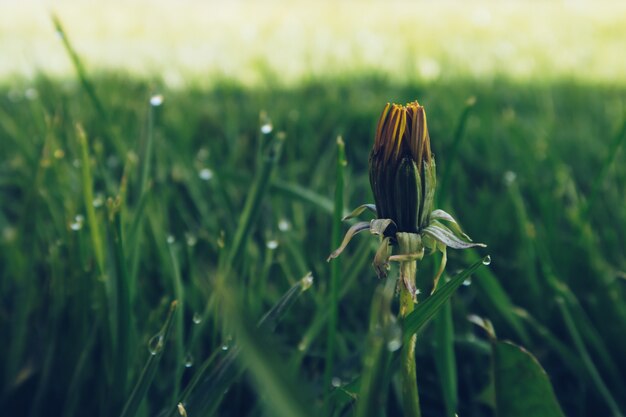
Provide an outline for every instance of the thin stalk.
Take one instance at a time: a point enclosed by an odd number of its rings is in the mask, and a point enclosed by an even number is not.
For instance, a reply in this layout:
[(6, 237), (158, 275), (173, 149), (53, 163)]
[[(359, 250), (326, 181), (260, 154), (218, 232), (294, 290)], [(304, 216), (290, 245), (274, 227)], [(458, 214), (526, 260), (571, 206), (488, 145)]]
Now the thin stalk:
[[(419, 396), (417, 384), (415, 351), (417, 336), (415, 332), (407, 337), (408, 338), (403, 345), (401, 353), (401, 378), (403, 407), (405, 416), (414, 417), (421, 417), (419, 402)], [(399, 277), (400, 295), (400, 309), (399, 314), (402, 320), (414, 311), (415, 307), (414, 295), (411, 289), (415, 289), (415, 283), (417, 267), (417, 260), (409, 260), (400, 263)], [(399, 255), (412, 255), (420, 252), (421, 241), (412, 237), (419, 237), (413, 234), (405, 233), (398, 233)]]
[[(330, 264), (331, 271), (330, 278), (330, 287), (329, 298), (330, 314), (328, 326), (325, 375), (324, 379), (325, 387), (324, 385), (325, 399), (324, 403), (328, 407), (330, 404), (329, 398), (331, 382), (334, 370), (335, 340), (336, 336), (338, 316), (339, 286), (339, 280), (341, 272), (339, 259)], [(337, 158), (336, 177), (335, 200), (332, 228), (332, 245), (331, 250), (338, 247), (341, 243), (342, 237), (341, 230), (342, 216), (343, 218), (344, 171), (346, 163), (345, 152), (345, 145), (341, 137), (337, 137)], [(327, 409), (325, 415), (329, 415)]]

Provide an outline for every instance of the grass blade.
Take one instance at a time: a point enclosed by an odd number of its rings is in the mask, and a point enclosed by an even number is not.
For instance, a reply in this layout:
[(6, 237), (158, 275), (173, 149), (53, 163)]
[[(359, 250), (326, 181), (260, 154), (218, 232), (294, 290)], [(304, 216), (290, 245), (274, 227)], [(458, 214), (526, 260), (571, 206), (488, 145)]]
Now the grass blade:
[(177, 308), (177, 301), (175, 300), (170, 305), (169, 313), (163, 326), (159, 332), (150, 339), (150, 351), (148, 359), (135, 386), (132, 391), (130, 396), (124, 406), (120, 417), (128, 417), (135, 416), (137, 411), (149, 388), (155, 376), (164, 350), (164, 346), (169, 336), (173, 322), (173, 318)]
[[(341, 264), (340, 259), (335, 259), (330, 265), (330, 288), (328, 300), (329, 314), (327, 340), (326, 360), (324, 378), (325, 405), (328, 407), (330, 402), (329, 400), (330, 390), (334, 369), (335, 343), (338, 317), (339, 283), (341, 271)], [(347, 163), (345, 153), (345, 145), (341, 137), (337, 137), (337, 156), (335, 198), (332, 227), (331, 248), (331, 252), (341, 244), (342, 236), (342, 222), (344, 206), (344, 173)], [(324, 414), (328, 416), (328, 408)]]
[(487, 257), (485, 257), (458, 274), (422, 302), (416, 305), (415, 310), (406, 317), (403, 324), (403, 331), (405, 342), (414, 334), (421, 330), (427, 322), (435, 316), (435, 315), (463, 282), (487, 261)]

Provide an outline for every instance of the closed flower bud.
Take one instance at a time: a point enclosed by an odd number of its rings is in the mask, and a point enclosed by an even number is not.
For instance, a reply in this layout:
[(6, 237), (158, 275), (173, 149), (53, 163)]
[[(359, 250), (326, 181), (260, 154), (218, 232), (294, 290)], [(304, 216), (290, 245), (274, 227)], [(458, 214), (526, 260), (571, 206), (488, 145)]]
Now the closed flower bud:
[(404, 106), (393, 104), (386, 104), (379, 121), (374, 146), (370, 155), (370, 181), (374, 196), (379, 218), (388, 218), (395, 222), (398, 232), (419, 233), (424, 227), (428, 226), (433, 205), (436, 182), (434, 158), (431, 153), (429, 136), (424, 108), (415, 101)]

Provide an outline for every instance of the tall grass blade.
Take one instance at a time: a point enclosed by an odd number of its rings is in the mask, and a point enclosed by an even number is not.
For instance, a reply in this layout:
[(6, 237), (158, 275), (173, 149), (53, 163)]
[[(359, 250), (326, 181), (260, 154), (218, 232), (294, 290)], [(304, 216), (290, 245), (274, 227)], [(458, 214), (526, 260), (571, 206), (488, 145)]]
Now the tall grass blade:
[[(329, 397), (332, 377), (334, 371), (335, 343), (337, 328), (339, 293), (339, 283), (341, 271), (341, 263), (340, 259), (335, 259), (335, 261), (330, 263), (330, 289), (328, 299), (329, 314), (327, 337), (327, 344), (324, 380), (325, 405), (328, 407), (330, 404)], [(341, 243), (342, 239), (342, 222), (344, 207), (344, 171), (347, 164), (345, 153), (345, 145), (341, 137), (337, 137), (337, 158), (335, 192), (335, 200), (332, 225), (331, 247), (331, 251), (338, 247)], [(324, 414), (328, 415), (328, 408)]]
[(269, 188), (272, 173), (280, 157), (283, 143), (285, 139), (285, 135), (279, 132), (270, 139), (268, 143), (264, 145), (262, 152), (262, 164), (255, 181), (252, 186), (245, 203), (243, 211), (239, 219), (237, 228), (231, 245), (228, 254), (226, 268), (232, 268), (236, 260), (240, 258), (250, 235), (254, 224), (260, 213), (259, 209), (263, 199)]
[[(458, 382), (457, 377), (456, 359), (454, 349), (454, 326), (452, 316), (452, 307), (449, 299), (436, 315), (434, 321), (434, 328), (435, 346), (434, 353), (435, 363), (440, 380), (447, 417), (454, 417), (456, 413), (457, 403), (457, 386)], [(440, 280), (438, 287), (443, 286), (443, 280)]]
[(164, 347), (169, 337), (173, 322), (174, 315), (177, 309), (177, 301), (175, 300), (170, 305), (169, 311), (166, 320), (161, 329), (150, 341), (148, 347), (150, 351), (148, 359), (145, 364), (140, 376), (134, 387), (121, 412), (120, 417), (131, 417), (135, 416), (139, 407), (155, 377), (158, 367), (164, 351)]
[(91, 162), (89, 156), (88, 138), (84, 130), (81, 125), (77, 124), (76, 130), (81, 152), (81, 176), (84, 204), (88, 222), (90, 235), (98, 268), (101, 275), (105, 274), (104, 257), (104, 243), (101, 237), (101, 230), (98, 221), (93, 203), (94, 199), (93, 186), (93, 179), (91, 171)]
[(416, 305), (415, 310), (406, 317), (403, 324), (403, 332), (405, 342), (414, 334), (420, 331), (429, 320), (432, 319), (445, 303), (461, 285), (465, 280), (483, 265), (487, 258), (483, 258), (453, 277), (439, 289), (430, 296), (420, 303)]
[(385, 399), (388, 387), (385, 379), (386, 367), (389, 363), (390, 355), (386, 345), (384, 329), (391, 325), (391, 314), (390, 310), (396, 281), (394, 278), (387, 278), (385, 285), (379, 285), (374, 295), (370, 312), (370, 325), (363, 357), (363, 369), (361, 375), (360, 387), (357, 402), (356, 417), (378, 417), (384, 414)]
[[(210, 416), (215, 415), (219, 407), (225, 391), (239, 378), (246, 368), (235, 366), (241, 352), (240, 342), (236, 340), (235, 344), (223, 344), (229, 352), (217, 364), (214, 368), (210, 369), (207, 363), (205, 363), (194, 377), (189, 387), (185, 389), (181, 401), (185, 406), (190, 415), (203, 415)], [(304, 291), (308, 290), (312, 286), (313, 276), (309, 273), (286, 291), (281, 297), (264, 315), (258, 322), (256, 331), (265, 333), (273, 331), (278, 322)], [(171, 410), (170, 416), (175, 416), (175, 410)], [(213, 361), (214, 354), (206, 361)], [(223, 351), (221, 346), (218, 352)], [(265, 372), (262, 368), (259, 372)]]

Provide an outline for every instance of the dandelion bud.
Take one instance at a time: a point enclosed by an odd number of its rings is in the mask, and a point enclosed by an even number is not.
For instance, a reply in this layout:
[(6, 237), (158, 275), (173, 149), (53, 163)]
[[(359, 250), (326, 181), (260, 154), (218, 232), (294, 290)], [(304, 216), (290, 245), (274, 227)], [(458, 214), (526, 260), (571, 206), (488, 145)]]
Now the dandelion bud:
[(429, 224), (430, 214), (432, 210), (436, 183), (435, 162), (431, 152), (425, 110), (417, 101), (404, 106), (393, 104), (386, 104), (378, 124), (374, 146), (370, 154), (370, 181), (374, 196), (379, 218), (388, 218), (395, 222), (398, 232), (418, 233)]

